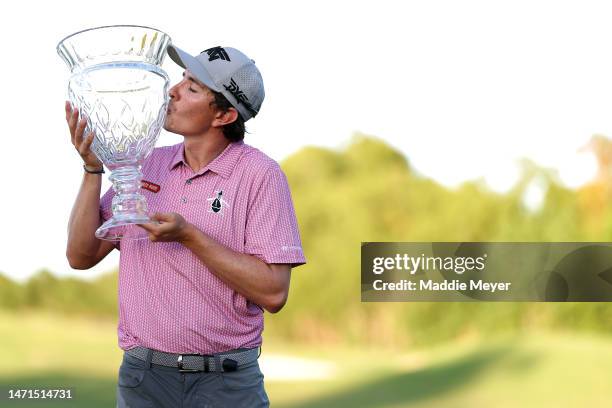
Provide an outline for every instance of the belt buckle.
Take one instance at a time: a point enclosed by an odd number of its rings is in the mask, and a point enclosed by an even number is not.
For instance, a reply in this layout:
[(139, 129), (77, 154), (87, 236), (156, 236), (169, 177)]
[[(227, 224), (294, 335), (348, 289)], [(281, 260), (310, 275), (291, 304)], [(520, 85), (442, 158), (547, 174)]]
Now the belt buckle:
[(197, 356), (201, 357), (206, 358), (205, 356), (198, 354), (179, 354), (177, 359), (178, 367), (180, 373), (194, 373), (203, 371), (205, 370), (195, 369), (191, 369), (183, 368), (183, 362), (184, 364), (183, 357), (186, 356)]

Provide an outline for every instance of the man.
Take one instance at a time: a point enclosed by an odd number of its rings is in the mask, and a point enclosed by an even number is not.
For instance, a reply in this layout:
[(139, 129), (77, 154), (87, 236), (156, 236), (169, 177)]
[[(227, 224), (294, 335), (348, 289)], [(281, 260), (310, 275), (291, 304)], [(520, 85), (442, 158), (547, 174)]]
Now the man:
[[(142, 190), (156, 223), (139, 225), (148, 233), (149, 240), (125, 240), (120, 243), (119, 304), (118, 344), (125, 352), (119, 372), (117, 399), (119, 407), (218, 407), (264, 407), (269, 405), (258, 363), (263, 325), (263, 310), (276, 314), (287, 301), (291, 268), (305, 263), (291, 197), (285, 176), (277, 163), (258, 150), (244, 143), (244, 122), (258, 114), (264, 97), (263, 80), (253, 61), (236, 49), (216, 46), (194, 57), (171, 45), (167, 54), (185, 70), (182, 81), (172, 87), (165, 129), (184, 136), (184, 142), (174, 146), (156, 148), (144, 164)], [(78, 111), (66, 103), (66, 116), (74, 145), (84, 161), (85, 175), (70, 218), (67, 257), (73, 268), (86, 269), (95, 265), (115, 247), (113, 243), (94, 239), (95, 229), (111, 216), (111, 189), (100, 199), (102, 164), (90, 150), (93, 134), (83, 135), (86, 123), (78, 118)]]

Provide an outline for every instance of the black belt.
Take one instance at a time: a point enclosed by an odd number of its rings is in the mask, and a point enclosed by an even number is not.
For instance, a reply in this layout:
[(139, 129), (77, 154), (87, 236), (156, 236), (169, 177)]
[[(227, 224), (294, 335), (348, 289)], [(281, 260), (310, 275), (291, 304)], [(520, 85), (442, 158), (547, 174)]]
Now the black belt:
[(146, 362), (148, 350), (152, 350), (152, 355), (151, 362), (160, 365), (178, 368), (180, 373), (199, 372), (234, 371), (245, 365), (258, 359), (260, 352), (260, 347), (256, 347), (251, 349), (239, 349), (226, 352), (209, 355), (193, 354), (174, 354), (146, 348), (140, 346), (124, 351), (128, 354)]

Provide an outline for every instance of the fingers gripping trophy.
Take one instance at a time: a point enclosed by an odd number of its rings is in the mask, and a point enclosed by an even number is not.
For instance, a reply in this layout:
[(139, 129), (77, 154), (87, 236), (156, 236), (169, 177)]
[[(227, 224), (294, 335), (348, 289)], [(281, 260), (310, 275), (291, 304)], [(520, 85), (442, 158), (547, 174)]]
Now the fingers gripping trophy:
[[(68, 92), (70, 103), (66, 108), (74, 144), (81, 147), (79, 152), (85, 161), (85, 169), (92, 172), (91, 167), (101, 169), (101, 162), (111, 172), (110, 177), (115, 193), (112, 202), (113, 216), (98, 228), (95, 234), (97, 238), (111, 241), (147, 238), (146, 232), (134, 225), (152, 222), (147, 215), (147, 203), (140, 190), (142, 164), (153, 149), (164, 123), (167, 111), (169, 78), (161, 66), (171, 39), (167, 34), (153, 28), (137, 26), (107, 26), (81, 31), (64, 38), (57, 46), (57, 51), (70, 69)], [(75, 142), (75, 138), (84, 138)]]

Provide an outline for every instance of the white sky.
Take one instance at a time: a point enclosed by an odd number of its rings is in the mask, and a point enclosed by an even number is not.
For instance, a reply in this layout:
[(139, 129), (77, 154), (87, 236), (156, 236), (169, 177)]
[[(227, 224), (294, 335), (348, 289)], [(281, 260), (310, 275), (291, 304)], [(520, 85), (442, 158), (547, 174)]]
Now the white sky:
[[(193, 54), (215, 45), (234, 46), (256, 60), (266, 84), (266, 98), (260, 115), (251, 122), (246, 140), (279, 161), (305, 145), (344, 146), (354, 131), (376, 135), (404, 152), (418, 171), (451, 187), (464, 180), (484, 177), (495, 190), (504, 191), (516, 178), (515, 158), (528, 156), (541, 165), (559, 169), (563, 182), (575, 187), (592, 177), (596, 168), (591, 154), (576, 152), (594, 134), (612, 135), (612, 4), (602, 1), (411, 1), (205, 2), (110, 1), (82, 2), (67, 1), (37, 2), (24, 0), (13, 3), (0, 14), (0, 32), (3, 42), (0, 72), (3, 82), (1, 105), (4, 138), (0, 154), (2, 232), (0, 236), (0, 270), (21, 282), (43, 266), (58, 274), (92, 277), (119, 264), (117, 251), (92, 271), (72, 271), (64, 257), (67, 221), (82, 175), (80, 160), (70, 143), (63, 110), (69, 71), (55, 51), (58, 40), (76, 31), (101, 25), (130, 24), (153, 26), (171, 35), (175, 44)], [(169, 58), (163, 63), (174, 84), (182, 72)], [(163, 132), (157, 146), (179, 143), (183, 138)]]

